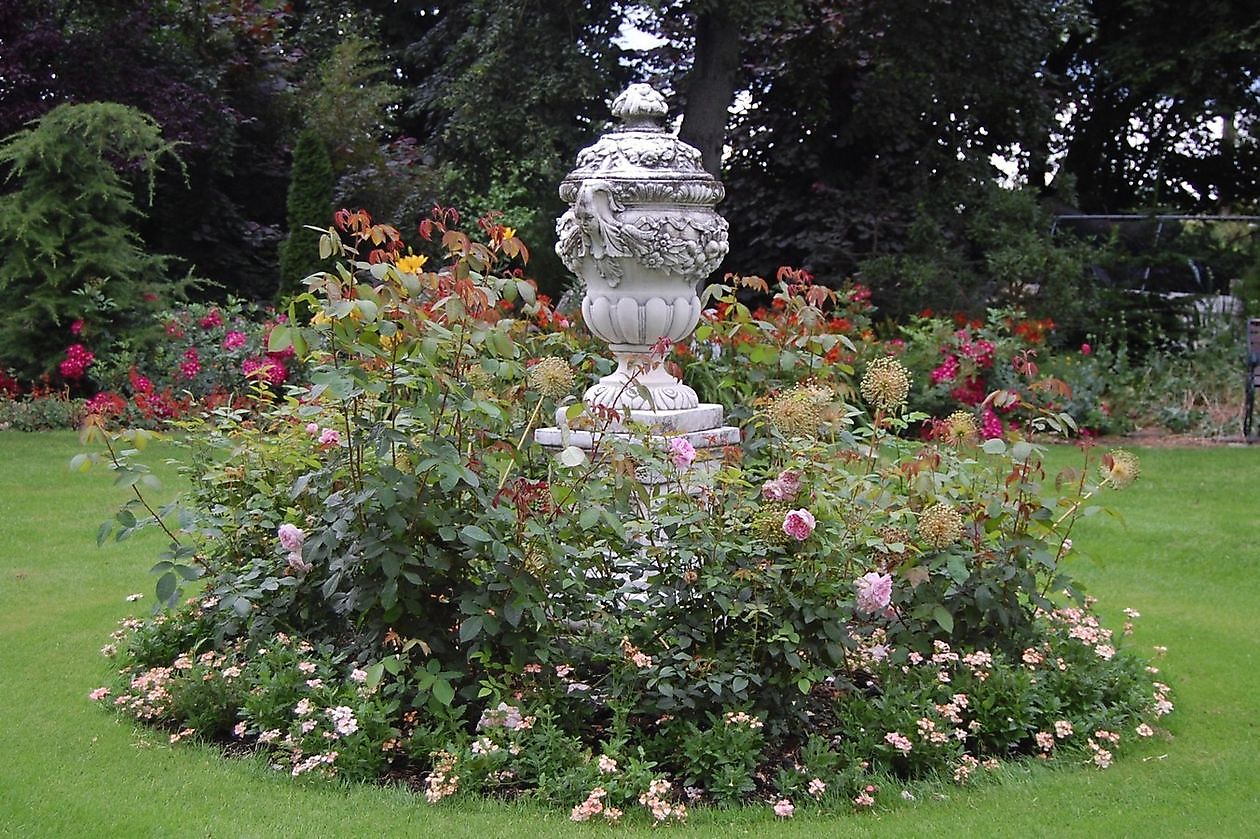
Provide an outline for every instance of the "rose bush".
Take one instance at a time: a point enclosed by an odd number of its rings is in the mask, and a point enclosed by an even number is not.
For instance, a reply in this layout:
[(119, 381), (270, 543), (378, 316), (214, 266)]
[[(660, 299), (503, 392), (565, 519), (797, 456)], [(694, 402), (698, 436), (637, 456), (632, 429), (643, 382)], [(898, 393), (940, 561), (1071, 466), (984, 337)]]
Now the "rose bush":
[[(172, 543), (157, 565), (159, 601), (175, 610), (124, 628), (111, 649), (123, 670), (112, 700), (127, 714), (210, 739), (235, 739), (271, 753), (294, 774), (412, 774), (430, 802), (465, 793), (528, 794), (568, 807), (572, 819), (681, 821), (692, 804), (766, 800), (783, 819), (805, 806), (869, 808), (887, 781), (949, 770), (960, 783), (996, 758), (1059, 754), (1108, 763), (1117, 732), (1155, 724), (1169, 695), (1098, 623), (1061, 567), (1073, 524), (1109, 488), (1129, 484), (1139, 469), (1130, 454), (1086, 452), (1083, 468), (1048, 478), (1035, 445), (1007, 434), (986, 440), (959, 418), (927, 445), (916, 438), (925, 416), (906, 407), (916, 376), (891, 354), (863, 357), (848, 336), (753, 316), (727, 284), (706, 295), (727, 308), (710, 316), (688, 353), (688, 374), (710, 400), (745, 399), (743, 444), (715, 452), (641, 433), (603, 434), (594, 449), (549, 453), (528, 442), (542, 415), (605, 432), (621, 416), (573, 401), (579, 382), (609, 370), (588, 339), (563, 328), (518, 270), (529, 251), (492, 217), (468, 234), (453, 211), (436, 207), (411, 251), (398, 229), (343, 210), (320, 242), (337, 267), (307, 279), (310, 321), (275, 325), (266, 349), (306, 359), (310, 385), (259, 393), (252, 414), (221, 407), (187, 440), (190, 493), (164, 518), (137, 494), (111, 526), (126, 535), (147, 523), (164, 525)], [(800, 325), (817, 324), (862, 294), (827, 292), (790, 270), (780, 277), (779, 308)], [(1021, 404), (1029, 428), (1063, 433), (1072, 421), (1029, 394)], [(108, 464), (138, 487), (144, 474), (110, 433), (95, 428)], [(1082, 735), (1046, 750), (1044, 734), (1060, 721)], [(759, 390), (734, 375), (741, 358)], [(200, 587), (181, 607), (181, 584)]]

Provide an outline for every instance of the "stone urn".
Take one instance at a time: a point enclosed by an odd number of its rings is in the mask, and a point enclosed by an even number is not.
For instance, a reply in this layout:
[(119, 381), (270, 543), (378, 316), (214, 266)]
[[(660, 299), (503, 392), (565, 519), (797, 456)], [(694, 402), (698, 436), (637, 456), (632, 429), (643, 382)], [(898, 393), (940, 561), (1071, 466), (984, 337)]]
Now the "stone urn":
[(688, 412), (699, 406), (696, 392), (668, 373), (661, 364), (667, 343), (685, 341), (700, 318), (699, 284), (715, 270), (728, 250), (726, 221), (713, 210), (724, 195), (723, 185), (702, 168), (700, 152), (667, 132), (661, 124), (668, 111), (663, 96), (646, 84), (633, 84), (613, 102), (612, 113), (622, 124), (577, 155), (577, 167), (564, 179), (558, 192), (571, 206), (557, 221), (557, 255), (585, 284), (581, 310), (589, 330), (610, 346), (618, 368), (586, 391), (584, 402), (628, 413)]

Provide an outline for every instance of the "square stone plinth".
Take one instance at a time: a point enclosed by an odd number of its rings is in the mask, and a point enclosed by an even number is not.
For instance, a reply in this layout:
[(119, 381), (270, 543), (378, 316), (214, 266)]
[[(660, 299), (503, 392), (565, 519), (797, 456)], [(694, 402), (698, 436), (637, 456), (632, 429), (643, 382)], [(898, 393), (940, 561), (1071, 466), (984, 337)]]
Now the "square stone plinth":
[[(739, 445), (741, 438), (739, 429), (724, 424), (724, 409), (718, 404), (702, 404), (696, 408), (670, 411), (631, 411), (620, 421), (602, 424), (602, 430), (562, 427), (565, 409), (557, 409), (557, 426), (536, 429), (534, 441), (552, 451), (558, 451), (568, 446), (574, 446), (589, 453), (596, 449), (605, 436), (634, 441), (663, 450), (668, 448), (671, 438), (685, 438), (698, 453), (691, 480), (702, 482), (715, 473), (721, 461), (720, 450), (729, 445)], [(646, 484), (661, 484), (666, 478), (645, 472), (642, 478)]]
[[(561, 448), (569, 444), (589, 451), (605, 433), (625, 438), (635, 438), (667, 447), (669, 438), (684, 437), (698, 450), (717, 448), (740, 443), (739, 429), (724, 424), (724, 409), (720, 404), (704, 403), (694, 408), (662, 411), (630, 410), (620, 419), (609, 422), (599, 422), (600, 430), (592, 431), (581, 427), (564, 429), (566, 408), (558, 408), (556, 414), (556, 426), (537, 429), (534, 441), (548, 448)], [(589, 419), (589, 415), (584, 415), (581, 419)]]

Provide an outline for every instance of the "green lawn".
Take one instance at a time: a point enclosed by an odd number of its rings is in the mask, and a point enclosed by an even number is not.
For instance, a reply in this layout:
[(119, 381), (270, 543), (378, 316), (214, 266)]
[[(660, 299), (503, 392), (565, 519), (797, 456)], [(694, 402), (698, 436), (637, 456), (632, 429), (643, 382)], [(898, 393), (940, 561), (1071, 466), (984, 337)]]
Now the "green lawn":
[[(79, 447), (72, 434), (28, 435), (0, 432), (0, 748), (0, 835), (26, 836), (518, 836), (623, 835), (637, 831), (570, 824), (564, 814), (523, 806), (464, 801), (435, 807), (399, 790), (292, 781), (255, 761), (228, 761), (208, 747), (168, 745), (164, 736), (120, 720), (89, 702), (86, 693), (105, 679), (107, 662), (97, 653), (117, 620), (152, 604), (152, 580), (146, 573), (159, 543), (155, 538), (95, 548), (95, 528), (122, 498), (105, 472), (72, 476), (65, 465)], [(1124, 521), (1090, 519), (1073, 536), (1078, 550), (1095, 558), (1077, 558), (1075, 570), (1099, 600), (1112, 626), (1126, 605), (1143, 612), (1133, 642), (1170, 647), (1161, 665), (1178, 708), (1169, 723), (1176, 737), (1127, 752), (1110, 770), (1017, 768), (1004, 771), (1002, 781), (973, 789), (920, 790), (917, 801), (905, 804), (889, 789), (877, 813), (775, 823), (768, 810), (697, 814), (673, 835), (814, 836), (1138, 836), (1256, 836), (1260, 827), (1260, 448), (1143, 451), (1143, 478), (1134, 488), (1111, 496)], [(1075, 452), (1055, 451), (1054, 462), (1069, 463)], [(146, 594), (138, 604), (124, 602), (132, 591)]]

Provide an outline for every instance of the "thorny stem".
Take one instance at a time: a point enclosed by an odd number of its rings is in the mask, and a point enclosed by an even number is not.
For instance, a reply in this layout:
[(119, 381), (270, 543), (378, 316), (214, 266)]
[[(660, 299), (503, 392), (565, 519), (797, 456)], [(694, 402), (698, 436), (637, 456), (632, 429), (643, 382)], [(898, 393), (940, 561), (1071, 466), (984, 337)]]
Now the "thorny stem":
[(513, 457), (506, 463), (497, 486), (498, 491), (502, 490), (515, 462), (515, 454), (519, 452), (522, 448), (528, 435), (539, 415), (544, 399), (540, 396), (527, 422), (524, 430), (513, 452)]
[[(135, 484), (131, 484), (131, 489), (139, 502), (167, 535), (176, 546), (181, 544), (179, 539), (166, 525)], [(105, 432), (102, 436), (112, 463), (117, 471), (125, 469), (111, 442), (109, 435)]]

